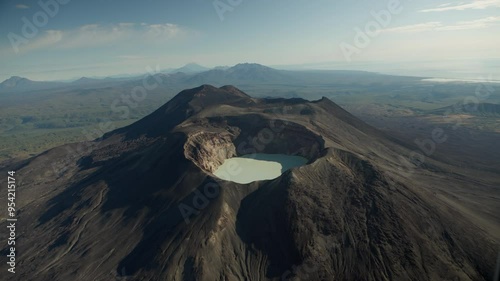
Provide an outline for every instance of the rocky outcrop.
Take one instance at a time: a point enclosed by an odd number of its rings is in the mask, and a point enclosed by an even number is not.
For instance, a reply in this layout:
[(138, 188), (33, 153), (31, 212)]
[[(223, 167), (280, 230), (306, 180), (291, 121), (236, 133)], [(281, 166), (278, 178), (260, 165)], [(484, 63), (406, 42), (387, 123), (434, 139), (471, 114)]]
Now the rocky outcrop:
[(212, 173), (225, 161), (223, 160), (236, 156), (236, 149), (232, 141), (231, 135), (222, 133), (200, 132), (189, 136), (184, 148), (186, 158), (190, 160), (203, 170)]

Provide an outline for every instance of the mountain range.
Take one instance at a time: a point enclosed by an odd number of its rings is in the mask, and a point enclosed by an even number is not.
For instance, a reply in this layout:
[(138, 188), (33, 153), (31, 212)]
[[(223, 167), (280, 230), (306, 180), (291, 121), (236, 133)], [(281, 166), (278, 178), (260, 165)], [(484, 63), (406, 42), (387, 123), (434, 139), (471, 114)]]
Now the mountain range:
[[(210, 84), (220, 86), (231, 84), (234, 85), (254, 85), (263, 84), (294, 85), (338, 83), (349, 85), (353, 83), (359, 83), (363, 84), (378, 83), (382, 80), (402, 82), (407, 81), (417, 81), (421, 78), (411, 77), (397, 77), (361, 71), (342, 71), (338, 70), (332, 71), (297, 71), (281, 70), (254, 63), (241, 63), (231, 67), (216, 67), (211, 69), (195, 64), (189, 64), (177, 69), (168, 69), (153, 75), (159, 75), (165, 80), (165, 84), (183, 88), (187, 88), (203, 84)], [(22, 92), (42, 90), (62, 88), (72, 89), (84, 86), (99, 87), (108, 87), (119, 86), (128, 83), (137, 83), (141, 84), (144, 75), (137, 75), (129, 77), (118, 77), (94, 78), (82, 77), (76, 80), (69, 82), (43, 81), (33, 81), (26, 78), (15, 76), (8, 79), (0, 83), (0, 94), (6, 92)]]

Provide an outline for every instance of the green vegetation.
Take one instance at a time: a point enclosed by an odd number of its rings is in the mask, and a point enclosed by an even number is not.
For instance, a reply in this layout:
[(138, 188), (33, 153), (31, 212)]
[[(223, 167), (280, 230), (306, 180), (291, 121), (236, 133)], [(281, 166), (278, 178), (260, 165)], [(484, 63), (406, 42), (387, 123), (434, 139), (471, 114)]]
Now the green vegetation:
[[(0, 93), (0, 161), (15, 157), (25, 157), (65, 143), (81, 141), (89, 139), (83, 131), (95, 129), (102, 122), (111, 121), (115, 128), (127, 125), (149, 114), (183, 89), (199, 86), (171, 81), (149, 92), (143, 101), (126, 104), (122, 97), (129, 95), (138, 82), (129, 82), (113, 86), (94, 89), (85, 87), (37, 91), (21, 93)], [(439, 83), (421, 82), (418, 78), (390, 76), (371, 74), (362, 75), (316, 76), (312, 75), (307, 81), (298, 81), (287, 83), (236, 83), (235, 86), (253, 96), (260, 97), (297, 97), (313, 100), (321, 99), (324, 95), (358, 116), (367, 115), (385, 117), (418, 116), (441, 116), (444, 108), (466, 102), (466, 98), (474, 97), (478, 84), (464, 83)], [(480, 107), (487, 113), (467, 119), (465, 125), (477, 129), (500, 132), (496, 106)], [(500, 96), (497, 91), (479, 101), (494, 104), (500, 103)], [(115, 108), (121, 106), (126, 106), (129, 111), (125, 114)]]
[(117, 106), (126, 106), (121, 100), (122, 93), (130, 92), (131, 87), (86, 90), (86, 95), (81, 95), (82, 91), (70, 91), (66, 90), (0, 94), (0, 161), (15, 157), (26, 157), (66, 143), (82, 141), (99, 137), (99, 135), (86, 133), (97, 131), (100, 123), (110, 121), (113, 127), (118, 128), (129, 124), (148, 114), (170, 98), (170, 94), (164, 95), (166, 89), (158, 89), (150, 92), (148, 97), (134, 107), (130, 106), (128, 114), (112, 109), (113, 102), (118, 101)]

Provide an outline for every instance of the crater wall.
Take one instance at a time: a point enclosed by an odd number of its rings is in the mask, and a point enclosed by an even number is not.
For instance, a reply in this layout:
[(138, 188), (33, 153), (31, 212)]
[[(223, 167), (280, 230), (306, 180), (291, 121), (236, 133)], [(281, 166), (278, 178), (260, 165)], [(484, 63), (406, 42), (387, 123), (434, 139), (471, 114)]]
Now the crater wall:
[(229, 117), (223, 120), (211, 120), (205, 124), (212, 128), (211, 132), (207, 132), (209, 128), (200, 128), (200, 132), (190, 134), (184, 146), (185, 156), (204, 171), (211, 173), (215, 172), (219, 166), (223, 164), (225, 159), (240, 156), (257, 153), (274, 154), (280, 154), (301, 156), (311, 161), (319, 157), (324, 148), (324, 141), (321, 136), (314, 133), (303, 126), (292, 122), (284, 122), (280, 120), (270, 120), (257, 116), (247, 117), (243, 116), (233, 117)]

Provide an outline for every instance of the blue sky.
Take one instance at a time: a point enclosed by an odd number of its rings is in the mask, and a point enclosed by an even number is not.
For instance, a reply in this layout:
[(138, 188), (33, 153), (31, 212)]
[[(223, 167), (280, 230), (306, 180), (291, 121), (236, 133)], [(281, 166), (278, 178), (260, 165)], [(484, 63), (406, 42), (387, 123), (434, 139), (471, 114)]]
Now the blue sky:
[[(500, 0), (451, 1), (371, 0), (348, 1), (344, 0), (319, 0), (315, 1), (295, 0), (146, 0), (142, 1), (120, 0), (40, 0), (51, 8), (47, 11), (36, 1), (5, 0), (0, 2), (0, 81), (17, 74), (35, 80), (56, 80), (130, 73), (144, 73), (147, 66), (163, 68), (178, 67), (193, 61), (206, 66), (232, 65), (242, 62), (255, 62), (267, 65), (343, 69), (363, 69), (375, 71), (417, 74), (437, 69), (448, 69), (448, 76), (461, 76), (460, 71), (469, 72), (464, 76), (486, 74), (500, 67)], [(360, 31), (368, 37), (368, 43), (355, 44)], [(373, 14), (390, 14), (390, 20), (379, 22)], [(371, 26), (376, 32), (366, 35), (366, 28)], [(37, 31), (28, 30), (27, 25), (33, 25)], [(55, 2), (58, 9), (53, 14)]]

